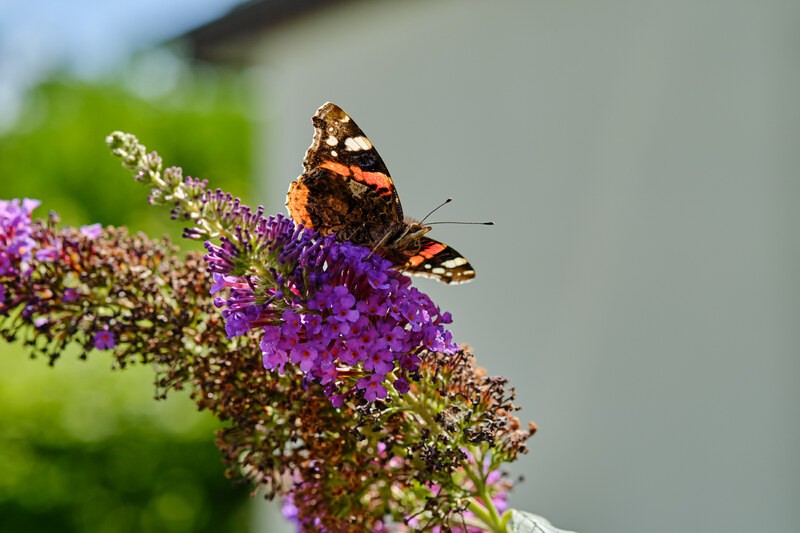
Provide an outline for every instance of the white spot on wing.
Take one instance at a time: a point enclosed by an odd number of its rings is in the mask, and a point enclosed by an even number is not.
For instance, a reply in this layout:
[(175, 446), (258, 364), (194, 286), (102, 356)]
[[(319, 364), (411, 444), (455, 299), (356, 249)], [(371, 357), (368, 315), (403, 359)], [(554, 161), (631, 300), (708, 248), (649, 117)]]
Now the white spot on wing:
[(338, 152), (334, 150), (330, 150), (332, 151), (330, 152), (333, 157), (338, 157)]
[(338, 143), (338, 139), (334, 136), (332, 135), (327, 137), (326, 142), (329, 146), (336, 146)]
[(462, 257), (458, 257), (444, 262), (443, 261), (442, 266), (446, 268), (455, 268), (463, 265), (467, 263), (466, 259)]
[(371, 143), (366, 137), (361, 136), (357, 137), (348, 137), (345, 141), (345, 146), (348, 151), (356, 151), (367, 150), (373, 147)]
[(445, 273), (445, 269), (441, 267), (436, 267), (431, 270), (432, 273), (437, 274), (443, 274)]

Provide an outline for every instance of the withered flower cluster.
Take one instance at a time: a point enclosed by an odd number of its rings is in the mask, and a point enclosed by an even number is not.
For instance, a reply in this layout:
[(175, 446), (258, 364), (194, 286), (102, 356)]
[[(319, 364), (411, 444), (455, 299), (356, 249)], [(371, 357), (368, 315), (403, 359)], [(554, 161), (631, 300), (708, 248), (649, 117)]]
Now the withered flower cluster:
[(522, 427), (514, 414), (513, 395), (505, 380), (486, 376), (467, 347), (457, 348), (444, 326), (451, 319), (384, 261), (355, 246), (320, 237), (280, 217), (264, 218), (262, 208), (252, 210), (224, 192), (206, 190), (206, 182), (182, 176), (180, 168), (162, 169), (161, 160), (130, 135), (115, 133), (107, 141), (136, 178), (151, 187), (150, 203), (172, 206), (172, 217), (189, 223), (184, 236), (205, 240), (208, 254), (179, 254), (172, 244), (112, 228), (59, 228), (54, 217), (32, 223), (33, 201), (0, 202), (0, 333), (9, 342), (22, 342), (54, 364), (67, 345), (78, 344), (84, 357), (93, 350), (109, 350), (120, 368), (135, 360), (155, 368), (158, 397), (173, 389), (189, 388), (199, 408), (209, 410), (226, 423), (216, 439), (231, 477), (243, 477), (271, 497), (283, 497), (285, 513), (304, 531), (506, 531), (506, 497), (512, 482), (500, 467), (526, 451), (525, 443), (536, 427)]

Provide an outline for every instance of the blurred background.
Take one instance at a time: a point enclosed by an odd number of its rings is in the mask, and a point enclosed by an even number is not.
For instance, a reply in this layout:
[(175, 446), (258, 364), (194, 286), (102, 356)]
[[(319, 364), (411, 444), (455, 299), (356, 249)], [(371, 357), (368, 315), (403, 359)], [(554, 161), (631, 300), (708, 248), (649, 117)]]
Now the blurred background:
[[(273, 212), (282, 211), (287, 184), (296, 177), (312, 134), (310, 116), (330, 99), (348, 111), (371, 138), (393, 174), (407, 214), (422, 215), (449, 196), (455, 197), (440, 220), (495, 220), (496, 227), (437, 226), (433, 234), (468, 256), (479, 275), (472, 284), (448, 288), (428, 280), (414, 281), (454, 316), (455, 339), (472, 344), (482, 365), (516, 385), (522, 418), (540, 425), (529, 454), (512, 467), (525, 478), (512, 497), (512, 505), (544, 515), (560, 527), (585, 532), (796, 531), (800, 522), (800, 331), (798, 204), (800, 197), (800, 3), (774, 0), (600, 2), (437, 0), (261, 0), (237, 4), (220, 0), (56, 3), (28, 0), (0, 4), (0, 197), (38, 197), (69, 224), (124, 224), (156, 234), (180, 235), (111, 158), (102, 140), (113, 129), (129, 130), (170, 162)], [(54, 370), (7, 345), (0, 347), (0, 530), (42, 531), (284, 531), (272, 512), (225, 479), (211, 437), (214, 426), (183, 396), (155, 403), (147, 368), (111, 373), (101, 356), (83, 364), (66, 355)]]

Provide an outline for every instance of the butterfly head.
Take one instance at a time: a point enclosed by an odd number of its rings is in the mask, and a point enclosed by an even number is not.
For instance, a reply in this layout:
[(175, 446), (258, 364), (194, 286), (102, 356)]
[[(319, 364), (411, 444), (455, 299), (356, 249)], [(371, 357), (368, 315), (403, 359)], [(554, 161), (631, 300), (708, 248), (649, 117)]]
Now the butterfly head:
[(413, 219), (406, 217), (404, 221), (402, 231), (391, 241), (390, 246), (394, 248), (410, 248), (433, 228)]

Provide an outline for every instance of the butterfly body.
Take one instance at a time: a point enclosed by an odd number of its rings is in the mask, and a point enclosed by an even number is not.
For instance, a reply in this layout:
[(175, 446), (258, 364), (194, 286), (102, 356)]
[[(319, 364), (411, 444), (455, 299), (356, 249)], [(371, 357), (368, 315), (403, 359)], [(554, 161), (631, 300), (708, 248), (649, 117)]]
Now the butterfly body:
[(293, 220), (324, 235), (335, 234), (338, 240), (347, 241), (370, 248), (399, 268), (410, 274), (434, 278), (446, 283), (461, 283), (473, 278), (475, 273), (470, 264), (454, 249), (426, 236), (431, 227), (403, 215), (402, 205), (393, 182), (385, 165), (370, 141), (350, 117), (338, 106), (327, 102), (317, 112), (312, 120), (315, 130), (314, 139), (304, 158), (304, 173), (290, 185), (286, 205)]

